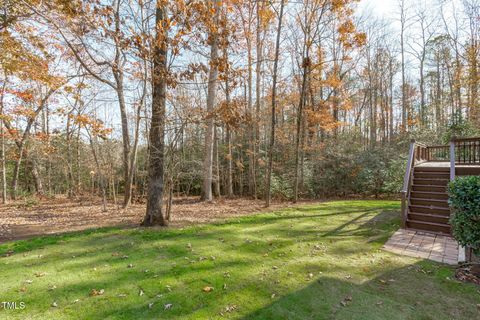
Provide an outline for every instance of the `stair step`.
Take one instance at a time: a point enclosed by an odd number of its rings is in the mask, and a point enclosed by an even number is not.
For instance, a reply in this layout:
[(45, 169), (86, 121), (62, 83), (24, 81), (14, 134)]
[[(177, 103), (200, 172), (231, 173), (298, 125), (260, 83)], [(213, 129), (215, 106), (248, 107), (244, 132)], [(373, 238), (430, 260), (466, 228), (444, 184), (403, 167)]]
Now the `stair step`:
[(450, 177), (450, 173), (448, 172), (414, 172), (414, 178), (418, 178), (437, 179), (447, 179), (447, 181)]
[(446, 186), (432, 185), (414, 185), (416, 184), (412, 185), (412, 190), (415, 191), (438, 192), (446, 192)]
[(430, 199), (414, 198), (410, 198), (410, 203), (413, 205), (432, 206), (448, 208), (449, 206), (448, 202), (447, 200), (439, 199)]
[(414, 177), (413, 182), (414, 185), (432, 185), (447, 186), (448, 182), (449, 184), (449, 179), (431, 179)]
[(416, 166), (418, 167), (414, 167), (414, 171), (417, 172), (450, 172), (450, 168), (448, 167), (434, 167)]
[(450, 226), (446, 224), (418, 221), (411, 220), (407, 219), (406, 224), (408, 228), (413, 228), (413, 229), (429, 231), (442, 233), (446, 234), (450, 234), (451, 230)]
[(411, 192), (411, 196), (412, 198), (431, 199), (448, 200), (448, 194), (445, 192), (441, 192), (421, 191), (413, 191)]
[(408, 219), (412, 221), (430, 222), (433, 223), (445, 224), (448, 225), (449, 221), (449, 216), (434, 214), (430, 214), (414, 212), (409, 212), (408, 215)]
[(409, 211), (412, 212), (422, 213), (439, 215), (450, 216), (450, 210), (449, 208), (434, 206), (414, 205), (410, 205), (409, 207)]

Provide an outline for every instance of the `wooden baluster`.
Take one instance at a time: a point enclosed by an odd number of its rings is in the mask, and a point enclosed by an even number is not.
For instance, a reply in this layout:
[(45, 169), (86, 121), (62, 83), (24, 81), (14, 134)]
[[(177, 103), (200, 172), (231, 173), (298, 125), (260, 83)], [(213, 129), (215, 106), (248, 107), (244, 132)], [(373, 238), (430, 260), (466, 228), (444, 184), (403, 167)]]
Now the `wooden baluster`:
[(472, 163), (472, 143), (470, 142), (468, 143), (469, 147), (469, 163)]

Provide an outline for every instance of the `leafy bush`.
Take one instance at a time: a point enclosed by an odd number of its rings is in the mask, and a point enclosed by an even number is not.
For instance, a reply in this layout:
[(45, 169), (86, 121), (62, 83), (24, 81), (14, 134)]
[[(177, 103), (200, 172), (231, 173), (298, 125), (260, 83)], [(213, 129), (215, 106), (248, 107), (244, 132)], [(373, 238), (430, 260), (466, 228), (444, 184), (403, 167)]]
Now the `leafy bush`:
[(406, 163), (406, 151), (408, 146), (399, 144), (392, 144), (392, 146), (382, 145), (366, 148), (364, 144), (355, 143), (353, 139), (340, 139), (335, 143), (327, 144), (322, 154), (323, 158), (312, 163), (312, 172), (311, 177), (307, 177), (306, 183), (310, 194), (314, 197), (360, 195), (368, 195), (395, 194), (399, 192), (402, 186)]
[(459, 177), (450, 183), (448, 188), (449, 196), (449, 202), (453, 210), (453, 213), (450, 219), (453, 235), (461, 245), (471, 247), (476, 254), (480, 253), (480, 176), (470, 176), (468, 177)]
[[(293, 199), (293, 186), (291, 182), (292, 179), (289, 178), (288, 175), (279, 175), (275, 173), (272, 173), (270, 191), (272, 199), (289, 200)], [(257, 196), (263, 196), (266, 190), (265, 181), (265, 176), (261, 175), (257, 180), (259, 184), (257, 190)]]

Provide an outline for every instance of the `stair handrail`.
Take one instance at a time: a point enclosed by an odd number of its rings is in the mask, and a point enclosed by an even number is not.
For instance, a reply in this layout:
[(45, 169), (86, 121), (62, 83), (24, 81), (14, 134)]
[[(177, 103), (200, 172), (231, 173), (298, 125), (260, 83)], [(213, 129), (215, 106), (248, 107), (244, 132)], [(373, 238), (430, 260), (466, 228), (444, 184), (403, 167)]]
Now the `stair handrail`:
[(401, 191), (402, 197), (401, 213), (402, 215), (402, 228), (406, 228), (406, 222), (408, 213), (407, 212), (407, 203), (409, 192), (411, 182), (412, 170), (414, 166), (415, 160), (415, 150), (417, 144), (413, 138), (410, 143), (409, 154), (407, 163), (406, 174), (405, 172), (403, 187)]

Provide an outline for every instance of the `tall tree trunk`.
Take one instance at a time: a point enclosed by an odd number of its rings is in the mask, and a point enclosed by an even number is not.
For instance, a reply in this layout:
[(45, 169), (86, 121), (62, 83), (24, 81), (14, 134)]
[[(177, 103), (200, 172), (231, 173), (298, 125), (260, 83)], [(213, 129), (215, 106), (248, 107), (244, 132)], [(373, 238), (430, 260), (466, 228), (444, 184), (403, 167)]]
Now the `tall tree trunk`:
[(247, 51), (247, 68), (248, 72), (247, 81), (247, 110), (251, 124), (248, 129), (249, 134), (249, 142), (248, 140), (249, 148), (248, 152), (249, 164), (249, 179), (248, 183), (249, 193), (255, 198), (257, 197), (256, 192), (256, 166), (255, 133), (255, 118), (253, 110), (253, 92), (252, 88), (253, 84), (253, 59), (252, 55), (251, 22), (251, 15), (252, 11), (251, 9), (252, 1), (249, 1), (248, 18), (248, 27), (246, 35)]
[[(0, 152), (1, 152), (0, 156), (1, 160), (1, 180), (2, 180), (1, 184), (2, 190), (1, 189), (2, 195), (2, 204), (7, 204), (7, 189), (6, 172), (6, 168), (5, 145), (5, 137), (6, 131), (5, 133), (3, 121), (0, 121), (1, 146)], [(4, 97), (5, 89), (7, 85), (7, 75), (4, 70), (4, 78), (0, 100), (0, 114), (4, 115)]]
[[(227, 157), (227, 196), (232, 199), (233, 196), (233, 158), (232, 149), (231, 134), (230, 123), (225, 123), (226, 131)], [(225, 77), (225, 96), (227, 108), (230, 108), (230, 87), (229, 76), (230, 76), (228, 64), (228, 52), (226, 46), (224, 49), (224, 58), (226, 62), (227, 66)]]
[(31, 168), (31, 173), (34, 181), (36, 192), (38, 195), (42, 195), (44, 194), (44, 190), (43, 185), (39, 172), (38, 168), (38, 164), (36, 160), (34, 159), (29, 160)]
[[(120, 36), (114, 37), (115, 43), (115, 51), (114, 62), (112, 66), (112, 71), (116, 85), (115, 88), (117, 95), (120, 110), (123, 150), (123, 160), (124, 180), (125, 186), (123, 207), (126, 208), (131, 202), (132, 195), (131, 191), (133, 179), (133, 172), (131, 169), (132, 162), (131, 164), (130, 151), (131, 153), (130, 139), (127, 110), (124, 93), (124, 80), (122, 56), (120, 38)], [(115, 9), (114, 15), (115, 32), (118, 36), (121, 33), (120, 0), (116, 0), (114, 5)]]
[(1, 145), (1, 161), (2, 187), (2, 204), (6, 204), (7, 202), (7, 190), (6, 169), (5, 148), (5, 134), (3, 126), (3, 122), (0, 122)]
[(214, 185), (214, 191), (215, 197), (220, 197), (221, 193), (220, 182), (220, 171), (219, 150), (219, 143), (218, 130), (215, 125), (214, 130), (214, 153), (215, 173), (215, 177), (213, 181)]
[(401, 28), (400, 46), (401, 54), (401, 86), (402, 106), (401, 129), (402, 133), (405, 133), (407, 129), (407, 114), (406, 91), (405, 58), (404, 37), (405, 39), (404, 32), (405, 34), (406, 15), (405, 0), (400, 0), (400, 10), (401, 20), (400, 18)]
[(294, 197), (293, 202), (296, 203), (298, 199), (299, 177), (300, 153), (300, 143), (303, 139), (302, 136), (303, 112), (305, 101), (306, 90), (307, 80), (307, 75), (309, 71), (308, 67), (310, 62), (309, 59), (309, 50), (307, 42), (307, 37), (305, 37), (306, 54), (302, 61), (303, 67), (303, 72), (301, 88), (300, 93), (299, 103), (297, 113), (297, 121), (295, 145), (295, 162), (294, 185)]
[[(256, 53), (255, 86), (256, 99), (255, 104), (254, 131), (254, 152), (256, 157), (260, 157), (260, 121), (261, 99), (262, 94), (261, 91), (261, 78), (263, 54), (262, 25), (262, 11), (265, 4), (263, 1), (258, 1), (256, 7), (256, 17), (257, 21), (256, 28)], [(255, 198), (257, 197), (257, 193), (255, 188)], [(256, 180), (255, 183), (256, 186)]]
[(130, 138), (128, 126), (128, 119), (123, 89), (123, 73), (118, 71), (114, 73), (117, 86), (116, 90), (120, 109), (120, 113), (122, 132), (122, 156), (124, 175), (125, 186), (124, 195), (123, 207), (127, 208), (131, 201), (131, 189), (133, 177), (131, 173), (130, 144)]
[(394, 114), (393, 109), (394, 109), (393, 104), (393, 81), (394, 75), (393, 68), (393, 64), (392, 60), (390, 60), (389, 65), (389, 142), (391, 142), (393, 138), (394, 127), (393, 114)]
[(419, 83), (420, 89), (419, 87), (420, 93), (420, 122), (422, 127), (426, 126), (426, 109), (425, 88), (425, 82), (424, 67), (426, 56), (426, 48), (423, 48), (422, 55), (420, 60), (419, 75), (420, 76)]
[[(203, 167), (203, 184), (201, 200), (206, 201), (212, 201), (212, 185), (213, 163), (214, 126), (214, 117), (213, 113), (215, 105), (218, 73), (218, 32), (213, 30), (210, 33), (210, 41), (211, 45), (210, 50), (210, 66), (208, 82), (207, 100), (206, 104), (207, 118), (207, 126), (205, 134), (205, 151)], [(214, 19), (214, 25), (218, 25), (218, 20), (220, 1), (218, 0), (211, 0), (212, 3), (215, 10)]]
[(285, 0), (281, 0), (279, 18), (278, 22), (276, 40), (274, 62), (273, 72), (272, 87), (271, 114), (271, 129), (269, 147), (268, 155), (268, 159), (266, 180), (266, 192), (265, 197), (266, 207), (270, 206), (271, 198), (271, 182), (273, 163), (273, 154), (275, 143), (275, 134), (276, 112), (276, 94), (278, 62), (279, 56), (281, 31), (282, 27), (282, 22), (284, 7)]
[(148, 174), (149, 178), (147, 202), (146, 214), (142, 223), (144, 225), (168, 225), (168, 221), (164, 215), (163, 211), (164, 171), (165, 127), (166, 105), (166, 97), (167, 57), (168, 18), (167, 13), (166, 2), (162, 0), (157, 0), (155, 15), (156, 28), (155, 29), (155, 38), (153, 51), (152, 100), (152, 110), (150, 129), (149, 161)]
[[(96, 167), (97, 173), (99, 178), (99, 182), (102, 194), (102, 211), (104, 212), (108, 211), (107, 210), (106, 187), (105, 176), (97, 154), (96, 147), (94, 141), (94, 137), (90, 136), (89, 138), (90, 144)], [(93, 181), (93, 176), (92, 179)]]

